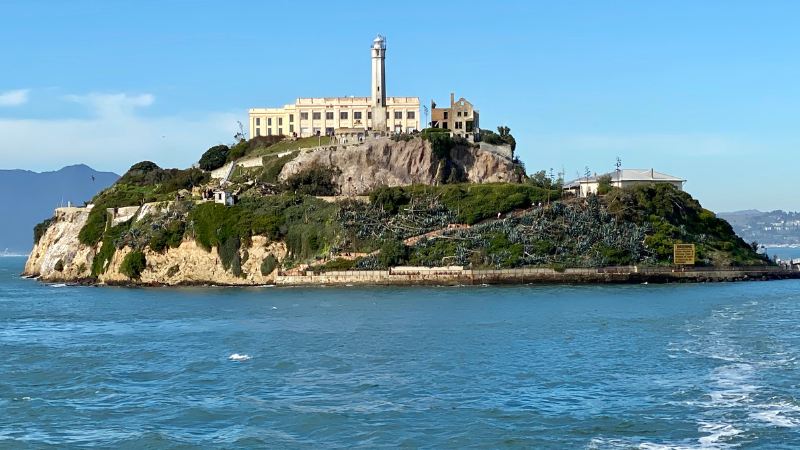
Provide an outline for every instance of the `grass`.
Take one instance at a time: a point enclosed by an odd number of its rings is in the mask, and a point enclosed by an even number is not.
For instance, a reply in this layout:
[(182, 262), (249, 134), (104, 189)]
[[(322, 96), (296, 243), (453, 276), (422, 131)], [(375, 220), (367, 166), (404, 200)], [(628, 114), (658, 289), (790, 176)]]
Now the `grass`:
[(266, 148), (259, 148), (250, 153), (246, 156), (246, 160), (252, 158), (259, 156), (264, 156), (279, 153), (307, 148), (317, 147), (320, 143), (324, 145), (330, 143), (330, 138), (326, 136), (314, 137), (301, 138), (296, 140), (286, 139)]

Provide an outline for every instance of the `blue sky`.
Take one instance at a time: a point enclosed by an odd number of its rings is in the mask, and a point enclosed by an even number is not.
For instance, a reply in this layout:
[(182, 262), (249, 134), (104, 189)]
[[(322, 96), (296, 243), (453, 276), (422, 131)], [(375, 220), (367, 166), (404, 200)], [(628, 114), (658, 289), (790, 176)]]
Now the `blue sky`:
[(626, 168), (648, 168), (689, 179), (685, 188), (711, 210), (726, 211), (750, 208), (800, 210), (800, 62), (799, 1), (686, 1), (430, 2), (282, 2), (143, 0), (133, 2), (4, 0), (0, 5), (0, 41), (0, 169), (53, 170), (74, 162), (121, 173), (134, 163), (147, 158), (163, 166), (187, 167), (209, 146), (230, 142), (240, 120), (246, 123), (247, 108), (281, 106), (301, 96), (369, 95), (369, 45), (377, 32), (387, 36), (387, 94), (447, 102), (451, 91), (472, 101), (481, 112), (482, 127), (509, 126), (518, 141), (518, 153), (530, 170), (564, 168), (568, 179), (588, 166), (593, 173), (611, 170), (618, 155)]

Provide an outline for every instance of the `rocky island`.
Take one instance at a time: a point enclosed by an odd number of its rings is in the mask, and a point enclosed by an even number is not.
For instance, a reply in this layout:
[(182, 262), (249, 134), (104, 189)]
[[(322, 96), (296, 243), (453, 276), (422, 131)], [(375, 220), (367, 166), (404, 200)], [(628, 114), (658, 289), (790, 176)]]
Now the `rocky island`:
[[(346, 145), (320, 144), (320, 138), (261, 137), (209, 149), (194, 168), (165, 170), (150, 162), (136, 163), (117, 183), (99, 193), (86, 207), (61, 208), (34, 229), (35, 244), (23, 274), (47, 281), (135, 285), (396, 284), (477, 284), (497, 282), (620, 282), (745, 279), (793, 275), (780, 269), (735, 234), (729, 224), (701, 206), (691, 195), (668, 184), (648, 184), (619, 188), (609, 187), (582, 197), (561, 189), (563, 180), (544, 177), (542, 171), (529, 178), (518, 160), (440, 130), (426, 130), (418, 134), (403, 134)], [(697, 250), (697, 268), (675, 270), (672, 263), (674, 243), (693, 243)]]

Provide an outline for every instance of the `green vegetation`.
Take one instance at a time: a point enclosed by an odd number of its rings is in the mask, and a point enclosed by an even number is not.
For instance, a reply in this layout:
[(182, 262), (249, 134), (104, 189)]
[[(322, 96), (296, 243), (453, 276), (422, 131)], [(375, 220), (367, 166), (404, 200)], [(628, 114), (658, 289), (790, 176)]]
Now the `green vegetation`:
[(78, 273), (82, 273), (85, 272), (87, 268), (85, 263), (81, 263), (78, 268)]
[(173, 276), (177, 275), (180, 269), (179, 265), (176, 264), (176, 265), (171, 266), (168, 270), (166, 275), (167, 275), (168, 278), (175, 277)]
[(391, 267), (401, 265), (407, 262), (409, 252), (409, 248), (400, 240), (388, 240), (381, 246), (381, 250), (377, 257), (378, 263), (383, 267)]
[(54, 218), (49, 218), (34, 226), (34, 241), (35, 245), (39, 244), (41, 239), (49, 228), (54, 222)]
[(261, 156), (303, 149), (316, 147), (320, 144), (325, 145), (329, 144), (330, 138), (326, 136), (317, 137), (315, 136), (297, 139), (287, 138), (265, 148), (256, 148), (247, 156)]
[(218, 248), (218, 252), (222, 265), (225, 270), (229, 270), (236, 276), (242, 276), (241, 265), (241, 261), (239, 252), (240, 244), (240, 239), (238, 235), (234, 235), (225, 240)]
[(146, 266), (146, 258), (143, 252), (137, 250), (133, 250), (124, 257), (120, 267), (120, 272), (131, 279), (139, 279)]
[(334, 196), (339, 194), (339, 185), (332, 179), (340, 173), (332, 168), (320, 166), (314, 166), (303, 170), (298, 173), (291, 176), (285, 181), (285, 190), (296, 194), (322, 196)]
[(496, 145), (504, 145), (509, 144), (513, 152), (516, 148), (516, 142), (514, 137), (510, 133), (510, 128), (508, 127), (502, 126), (497, 128), (498, 134), (488, 130), (481, 129), (481, 140), (489, 144)]
[(257, 176), (258, 180), (265, 183), (276, 184), (278, 183), (278, 178), (283, 168), (286, 164), (297, 156), (297, 152), (279, 157), (275, 155), (265, 156), (263, 160), (263, 165)]
[(59, 259), (54, 266), (54, 270), (60, 272), (61, 272), (64, 270), (64, 266), (63, 261), (62, 259)]
[(598, 179), (598, 184), (597, 195), (605, 195), (610, 192), (612, 188), (612, 183), (611, 185), (612, 180), (611, 175), (606, 174), (602, 176)]
[(266, 255), (263, 260), (260, 269), (262, 276), (266, 276), (270, 274), (274, 271), (277, 266), (277, 260), (274, 255), (270, 253), (270, 254)]
[(162, 252), (168, 248), (176, 248), (180, 246), (186, 229), (184, 222), (179, 220), (168, 222), (165, 228), (161, 229), (154, 234), (149, 241), (149, 245), (152, 250), (156, 252)]
[(199, 166), (202, 170), (209, 171), (215, 170), (223, 166), (226, 161), (230, 150), (228, 146), (224, 145), (218, 145), (208, 149), (202, 156), (199, 161)]
[[(105, 272), (116, 250), (116, 245), (118, 241), (123, 235), (130, 228), (132, 220), (130, 220), (110, 228), (102, 236), (102, 246), (92, 261), (91, 276), (96, 277)], [(81, 232), (86, 229), (86, 226)], [(91, 213), (89, 217), (91, 220)]]

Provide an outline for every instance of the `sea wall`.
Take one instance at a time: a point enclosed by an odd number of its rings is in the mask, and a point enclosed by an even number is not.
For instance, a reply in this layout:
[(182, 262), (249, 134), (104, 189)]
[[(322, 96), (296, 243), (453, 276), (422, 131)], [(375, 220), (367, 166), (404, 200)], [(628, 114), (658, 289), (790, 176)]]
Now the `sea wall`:
[(278, 274), (275, 284), (284, 286), (333, 285), (463, 285), (540, 283), (545, 284), (620, 283), (644, 283), (737, 281), (794, 278), (800, 278), (800, 272), (771, 267), (733, 268), (701, 268), (684, 270), (675, 268), (641, 268), (635, 267), (594, 268), (571, 268), (560, 271), (549, 268), (533, 268), (482, 270), (460, 270), (449, 268), (420, 268), (416, 271), (406, 267), (401, 271), (391, 270), (326, 272), (317, 274), (309, 271), (302, 275), (287, 276)]

